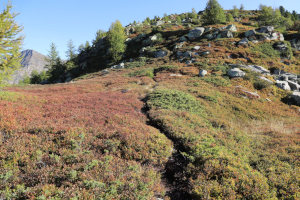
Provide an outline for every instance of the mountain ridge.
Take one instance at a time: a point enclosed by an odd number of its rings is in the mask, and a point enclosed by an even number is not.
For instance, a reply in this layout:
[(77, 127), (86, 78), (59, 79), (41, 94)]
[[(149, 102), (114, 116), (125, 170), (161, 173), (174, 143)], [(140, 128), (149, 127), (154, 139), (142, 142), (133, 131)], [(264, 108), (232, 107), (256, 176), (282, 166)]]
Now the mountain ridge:
[(25, 78), (29, 76), (30, 76), (33, 71), (37, 71), (39, 73), (45, 70), (46, 70), (46, 63), (47, 65), (46, 58), (48, 58), (44, 55), (36, 51), (31, 49), (26, 49), (28, 50), (23, 50), (21, 53), (22, 60), (21, 61), (21, 67), (17, 70), (14, 73), (11, 78), (8, 82), (10, 84), (17, 84)]

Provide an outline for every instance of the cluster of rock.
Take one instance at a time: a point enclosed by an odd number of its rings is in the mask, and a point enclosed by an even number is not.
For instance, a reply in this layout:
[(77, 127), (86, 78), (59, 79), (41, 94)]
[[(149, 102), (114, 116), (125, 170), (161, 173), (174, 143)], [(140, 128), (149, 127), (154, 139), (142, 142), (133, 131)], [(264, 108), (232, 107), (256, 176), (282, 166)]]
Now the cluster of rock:
[(202, 27), (198, 27), (190, 31), (189, 32), (187, 35), (181, 37), (180, 40), (181, 42), (189, 40), (192, 41), (201, 38), (205, 38), (211, 40), (219, 38), (233, 38), (233, 32), (235, 32), (237, 31), (237, 27), (236, 26), (232, 24), (221, 28), (217, 28), (207, 27), (206, 28)]
[[(276, 70), (272, 73), (268, 70), (260, 66), (252, 65), (230, 65), (232, 68), (227, 71), (228, 76), (232, 78), (240, 77), (244, 77), (247, 73), (240, 69), (247, 69), (257, 73), (261, 74), (260, 79), (269, 82), (270, 84), (274, 84), (278, 87), (284, 90), (291, 91), (293, 92), (291, 96), (291, 98), (295, 101), (297, 105), (300, 105), (300, 75), (298, 75), (286, 72), (282, 70)], [(265, 77), (267, 76), (272, 77), (272, 78), (277, 81), (275, 83), (271, 80)]]
[(239, 45), (246, 45), (250, 42), (249, 41), (256, 43), (260, 41), (268, 41), (277, 40), (284, 41), (284, 35), (279, 32), (277, 32), (275, 31), (273, 26), (264, 26), (257, 29), (246, 31), (244, 34), (245, 38), (244, 38), (237, 43)]

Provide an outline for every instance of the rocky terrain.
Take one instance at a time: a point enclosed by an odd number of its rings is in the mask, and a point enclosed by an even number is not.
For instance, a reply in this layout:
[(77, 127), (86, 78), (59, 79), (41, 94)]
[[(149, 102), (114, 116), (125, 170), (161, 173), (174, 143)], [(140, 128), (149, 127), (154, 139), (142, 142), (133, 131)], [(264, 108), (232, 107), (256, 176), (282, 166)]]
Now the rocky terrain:
[(29, 76), (30, 76), (33, 71), (37, 71), (39, 73), (45, 70), (46, 70), (46, 65), (47, 63), (45, 59), (47, 57), (33, 50), (25, 50), (21, 52), (22, 61), (21, 62), (21, 66), (19, 70), (18, 70), (12, 75), (11, 80), (8, 81), (9, 84), (17, 84), (25, 78)]
[(156, 200), (207, 199), (299, 199), (299, 178), (300, 166), (299, 159), (300, 127), (299, 84), (300, 65), (299, 34), (294, 31), (282, 33), (271, 26), (256, 26), (255, 21), (258, 11), (244, 11), (235, 21), (227, 24), (203, 25), (196, 23), (186, 15), (180, 25), (175, 21), (176, 15), (169, 16), (169, 22), (159, 18), (147, 25), (133, 24), (126, 27), (127, 37), (127, 49), (120, 63), (113, 63), (108, 59), (107, 41), (105, 36), (83, 51), (74, 59), (75, 67), (66, 70), (59, 74), (59, 82), (65, 79), (65, 83), (41, 85), (10, 86), (0, 92), (0, 199), (152, 199)]

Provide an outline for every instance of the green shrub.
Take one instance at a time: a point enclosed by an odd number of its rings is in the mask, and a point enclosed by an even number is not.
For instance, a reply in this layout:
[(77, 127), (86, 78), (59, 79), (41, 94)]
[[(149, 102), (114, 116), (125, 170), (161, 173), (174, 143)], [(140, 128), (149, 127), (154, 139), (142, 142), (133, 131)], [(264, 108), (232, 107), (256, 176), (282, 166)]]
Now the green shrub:
[(208, 83), (213, 84), (215, 86), (221, 86), (225, 87), (230, 85), (230, 79), (226, 77), (227, 78), (225, 78), (221, 76), (208, 76), (201, 79)]
[(132, 68), (141, 67), (146, 65), (147, 58), (145, 57), (141, 57), (137, 60), (132, 62), (128, 62), (125, 64), (126, 68)]
[(151, 108), (156, 108), (165, 109), (176, 110), (187, 111), (195, 113), (201, 113), (203, 109), (199, 101), (193, 96), (189, 94), (180, 91), (174, 90), (160, 89), (162, 90), (157, 90), (149, 95), (149, 100), (146, 104)]
[(275, 50), (273, 47), (272, 43), (265, 42), (256, 46), (251, 49), (254, 52), (258, 52), (261, 56), (261, 58), (269, 58), (267, 57), (275, 58), (280, 57), (280, 55), (279, 51)]
[(39, 73), (35, 70), (33, 71), (32, 71), (30, 79), (30, 83), (33, 84), (38, 84), (42, 83), (42, 82), (47, 80), (49, 78), (46, 71), (43, 71)]
[(155, 77), (154, 76), (154, 69), (152, 68), (146, 68), (148, 69), (144, 69), (133, 72), (129, 74), (130, 77), (139, 76), (147, 76), (151, 78)]
[(260, 79), (256, 80), (253, 84), (254, 88), (258, 90), (263, 90), (261, 89), (267, 88), (272, 85), (271, 84), (271, 83), (268, 82)]

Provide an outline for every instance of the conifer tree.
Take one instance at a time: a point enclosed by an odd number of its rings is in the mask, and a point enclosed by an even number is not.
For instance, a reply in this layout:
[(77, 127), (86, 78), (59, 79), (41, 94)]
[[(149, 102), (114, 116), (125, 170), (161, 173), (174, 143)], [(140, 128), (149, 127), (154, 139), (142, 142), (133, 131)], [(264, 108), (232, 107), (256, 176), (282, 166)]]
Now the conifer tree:
[(232, 12), (232, 16), (234, 17), (238, 17), (239, 15), (239, 9), (235, 6), (234, 5)]
[(74, 45), (72, 40), (69, 40), (68, 45), (67, 43), (67, 48), (66, 55), (69, 60), (71, 60), (75, 58), (76, 54), (75, 46)]
[(15, 21), (16, 14), (15, 14), (11, 12), (12, 7), (9, 3), (1, 13), (0, 11), (0, 84), (4, 80), (9, 78), (18, 67), (20, 67), (20, 60), (21, 62), (20, 54), (20, 50), (23, 39), (22, 37), (18, 35), (22, 30), (22, 27), (18, 25)]
[(207, 3), (207, 5), (202, 18), (204, 23), (207, 24), (214, 24), (225, 23), (226, 21), (226, 16), (224, 12), (224, 11), (220, 5), (217, 1), (218, 0), (209, 0)]
[(46, 60), (48, 64), (47, 63), (47, 68), (50, 69), (55, 65), (57, 65), (60, 61), (59, 54), (57, 50), (56, 45), (52, 42), (50, 45), (50, 49), (48, 54), (48, 58), (47, 56)]
[(109, 44), (110, 45), (109, 52), (113, 61), (116, 62), (120, 61), (122, 58), (123, 54), (125, 51), (126, 47), (125, 43), (126, 37), (124, 29), (121, 23), (118, 20), (114, 23), (112, 23), (107, 36)]

